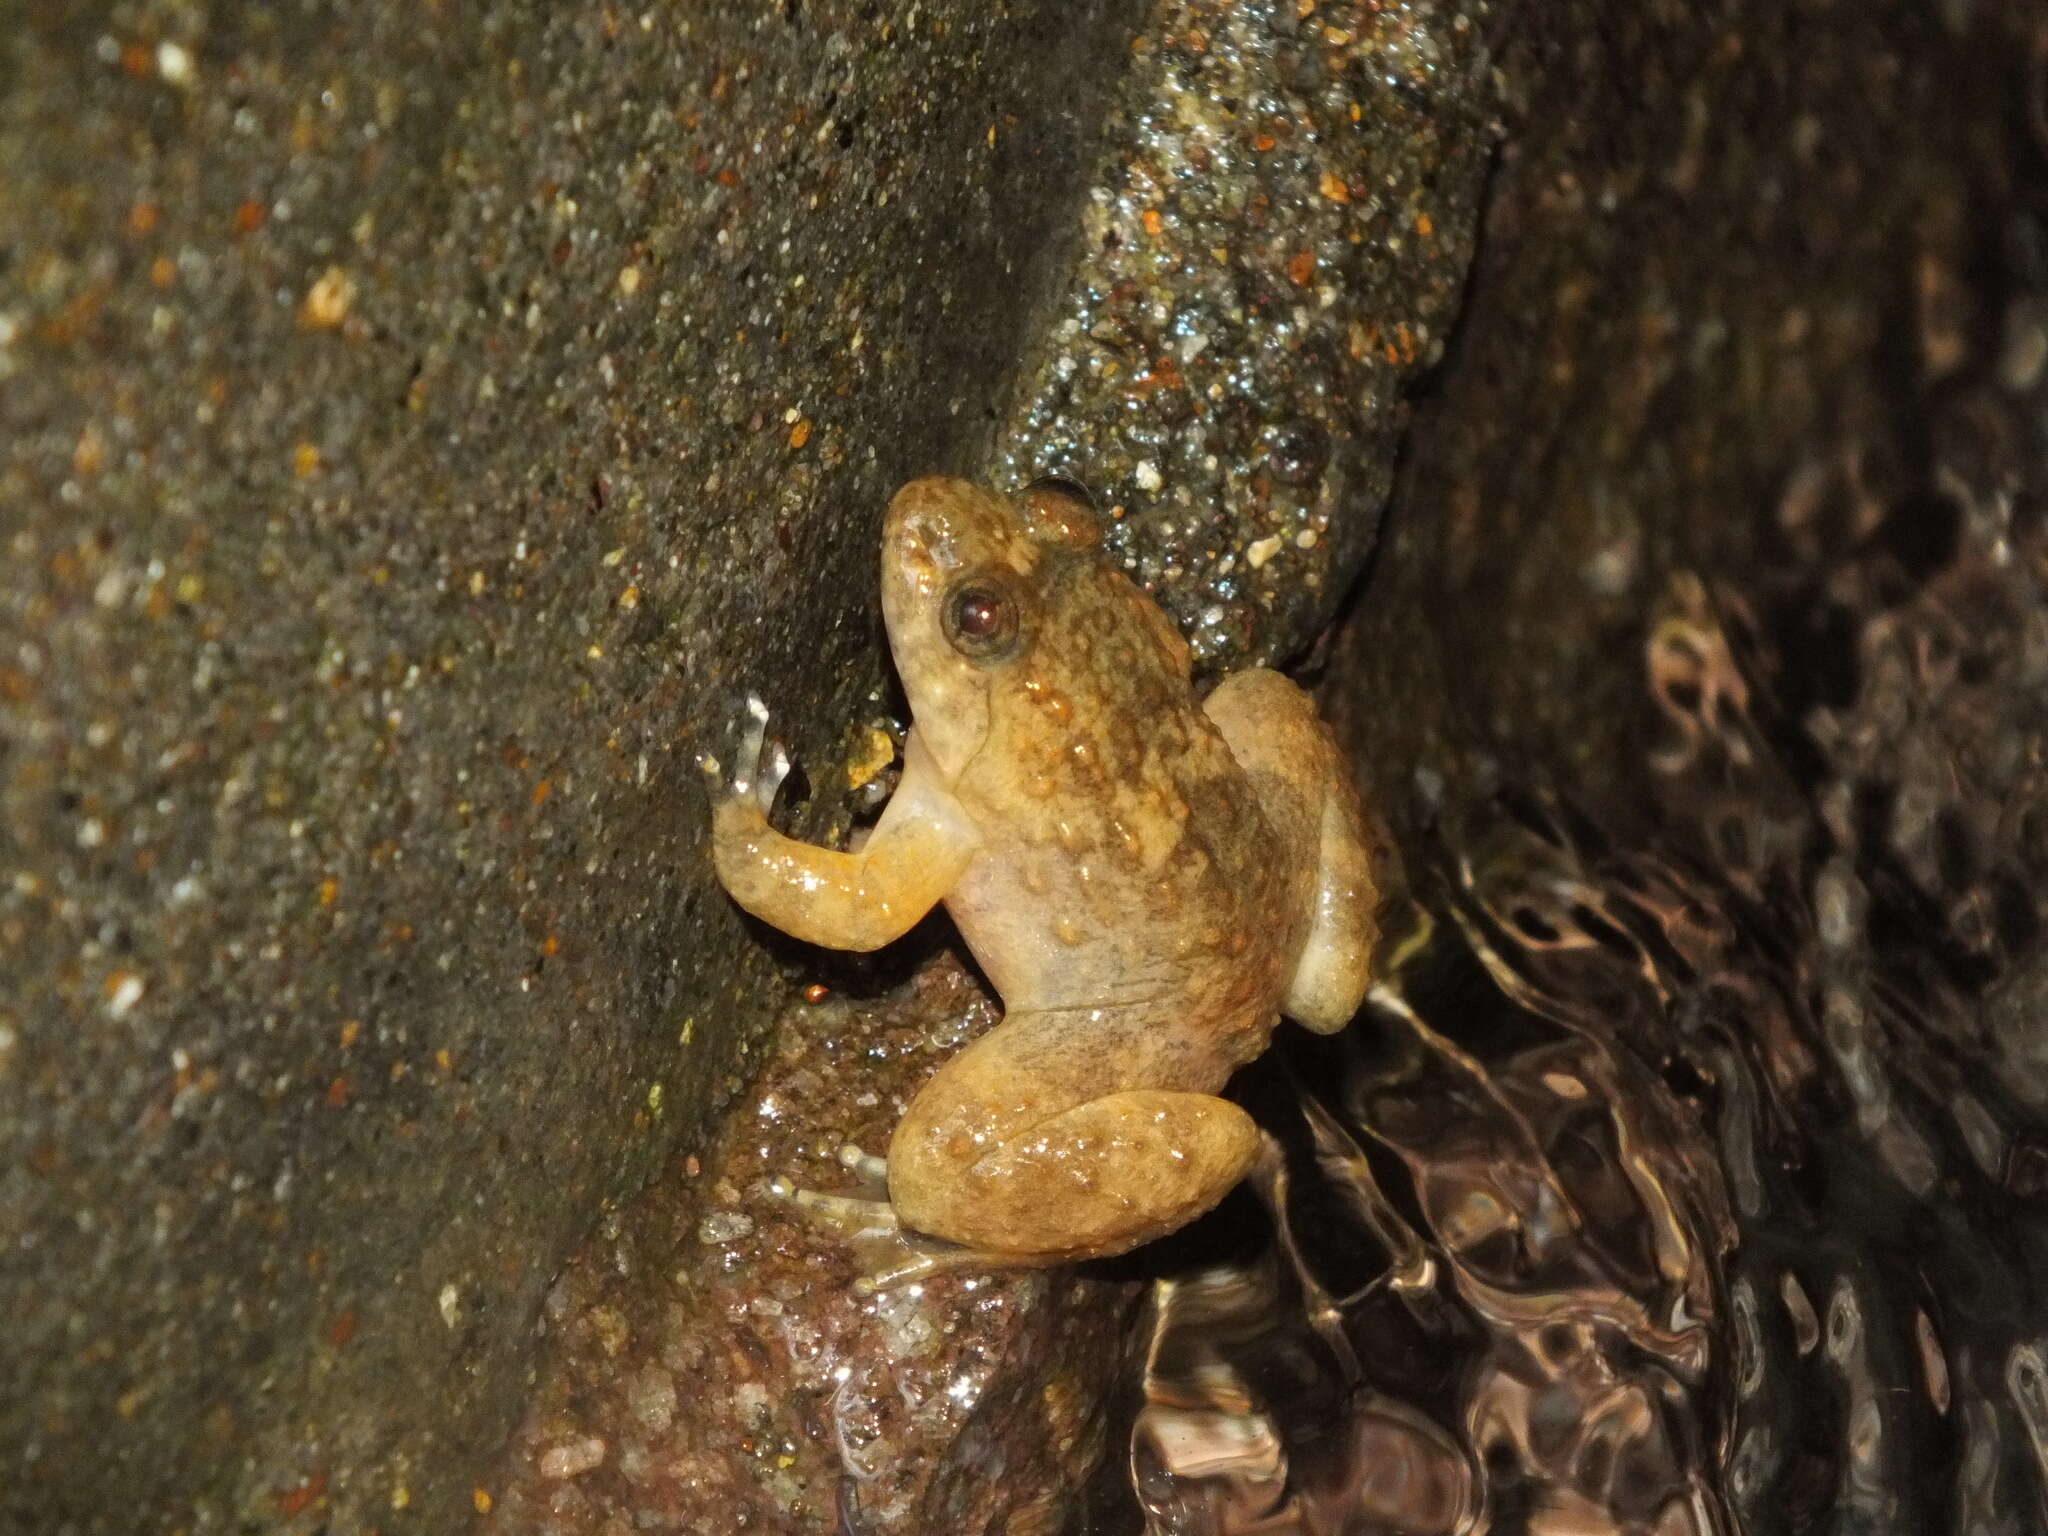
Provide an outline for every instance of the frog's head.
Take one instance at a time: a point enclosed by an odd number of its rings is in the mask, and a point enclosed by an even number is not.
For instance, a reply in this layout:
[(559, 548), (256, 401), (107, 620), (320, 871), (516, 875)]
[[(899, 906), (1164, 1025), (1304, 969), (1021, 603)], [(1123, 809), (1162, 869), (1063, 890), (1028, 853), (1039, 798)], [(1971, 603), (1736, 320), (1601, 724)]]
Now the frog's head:
[(884, 529), (881, 577), (883, 610), (892, 652), (910, 703), (918, 741), (946, 777), (956, 776), (989, 735), (989, 691), (1030, 655), (1048, 620), (1048, 579), (1059, 566), (1099, 545), (1101, 526), (1078, 489), (1057, 481), (1036, 482), (1013, 501), (963, 480), (929, 476), (907, 484), (891, 502)]

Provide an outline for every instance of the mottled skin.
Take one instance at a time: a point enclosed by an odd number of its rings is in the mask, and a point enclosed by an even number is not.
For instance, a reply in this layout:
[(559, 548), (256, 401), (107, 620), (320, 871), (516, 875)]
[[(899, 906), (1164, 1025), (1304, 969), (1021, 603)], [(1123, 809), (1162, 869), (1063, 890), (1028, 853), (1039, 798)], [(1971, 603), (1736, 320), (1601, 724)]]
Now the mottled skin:
[(1320, 1032), (1343, 1027), (1365, 993), (1378, 901), (1358, 795), (1307, 694), (1271, 670), (1240, 672), (1197, 703), (1185, 643), (1159, 609), (1099, 554), (1100, 527), (1085, 504), (1056, 488), (1035, 488), (1013, 502), (961, 481), (931, 478), (906, 485), (889, 507), (881, 560), (887, 634), (914, 714), (901, 782), (870, 838), (852, 854), (801, 844), (771, 830), (764, 814), (780, 772), (756, 785), (747, 761), (715, 805), (713, 850), (720, 879), (743, 908), (807, 941), (864, 950), (896, 939), (941, 900), (1006, 1006), (1004, 1022), (943, 1065), (908, 1107), (887, 1151), (887, 1194), (902, 1225), (963, 1245), (986, 1262), (1029, 1265), (1116, 1254), (1177, 1228), (1216, 1203), (1248, 1170), (1261, 1144), (1252, 1120), (1217, 1093), (1233, 1070), (1263, 1051), (1282, 1012)]

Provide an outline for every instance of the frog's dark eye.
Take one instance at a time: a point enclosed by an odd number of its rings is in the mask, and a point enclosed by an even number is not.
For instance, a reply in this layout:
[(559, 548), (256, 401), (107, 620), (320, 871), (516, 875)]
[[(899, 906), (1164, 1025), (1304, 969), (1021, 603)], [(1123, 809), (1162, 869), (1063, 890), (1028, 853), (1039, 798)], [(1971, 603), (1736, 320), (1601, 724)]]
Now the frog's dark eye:
[(1014, 650), (1020, 633), (1018, 606), (1013, 596), (1001, 585), (985, 577), (970, 577), (958, 583), (946, 595), (941, 613), (947, 641), (965, 657), (985, 664), (1006, 659)]

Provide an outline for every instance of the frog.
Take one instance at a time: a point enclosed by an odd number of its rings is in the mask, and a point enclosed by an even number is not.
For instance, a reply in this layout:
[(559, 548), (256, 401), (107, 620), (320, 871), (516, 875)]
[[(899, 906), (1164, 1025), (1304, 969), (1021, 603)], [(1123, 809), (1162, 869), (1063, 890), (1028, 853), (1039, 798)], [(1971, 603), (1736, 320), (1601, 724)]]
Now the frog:
[(1187, 640), (1105, 551), (1103, 520), (1078, 486), (1046, 479), (1008, 496), (961, 478), (912, 479), (889, 501), (881, 537), (880, 601), (888, 643), (910, 712), (899, 779), (866, 839), (847, 851), (809, 844), (776, 831), (768, 818), (790, 760), (766, 738), (767, 711), (753, 698), (730, 766), (705, 758), (713, 789), (711, 850), (718, 881), (743, 910), (807, 943), (861, 952), (889, 945), (941, 905), (1002, 1005), (1001, 1021), (943, 1061), (905, 1107), (882, 1159), (848, 1148), (841, 1159), (878, 1187), (875, 1199), (777, 1187), (853, 1233), (923, 1244), (907, 1275), (952, 1263), (1028, 1269), (1117, 1256), (1178, 1229), (1213, 1208), (1269, 1152), (1252, 1116), (1220, 1093), (1233, 1073), (1265, 1050), (1283, 1016), (1312, 1031), (1332, 1033), (1353, 1020), (1371, 983), (1388, 846), (1311, 695), (1276, 669), (1248, 667), (1198, 697)]

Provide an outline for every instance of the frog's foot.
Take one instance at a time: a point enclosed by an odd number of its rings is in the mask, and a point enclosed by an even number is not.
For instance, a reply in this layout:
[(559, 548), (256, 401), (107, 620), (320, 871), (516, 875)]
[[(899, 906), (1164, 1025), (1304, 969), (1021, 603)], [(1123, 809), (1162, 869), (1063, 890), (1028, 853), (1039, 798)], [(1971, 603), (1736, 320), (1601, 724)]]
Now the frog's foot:
[(838, 1159), (871, 1192), (865, 1196), (839, 1195), (799, 1188), (782, 1176), (771, 1181), (770, 1191), (800, 1208), (812, 1224), (844, 1240), (853, 1249), (860, 1274), (853, 1287), (861, 1295), (923, 1280), (934, 1274), (953, 1269), (999, 1267), (1004, 1261), (995, 1256), (907, 1230), (886, 1195), (887, 1162), (850, 1145), (841, 1148)]
[(767, 739), (768, 710), (760, 698), (750, 693), (733, 728), (733, 749), (727, 762), (708, 752), (700, 755), (697, 763), (707, 779), (714, 803), (751, 801), (765, 819), (792, 764), (782, 744)]

